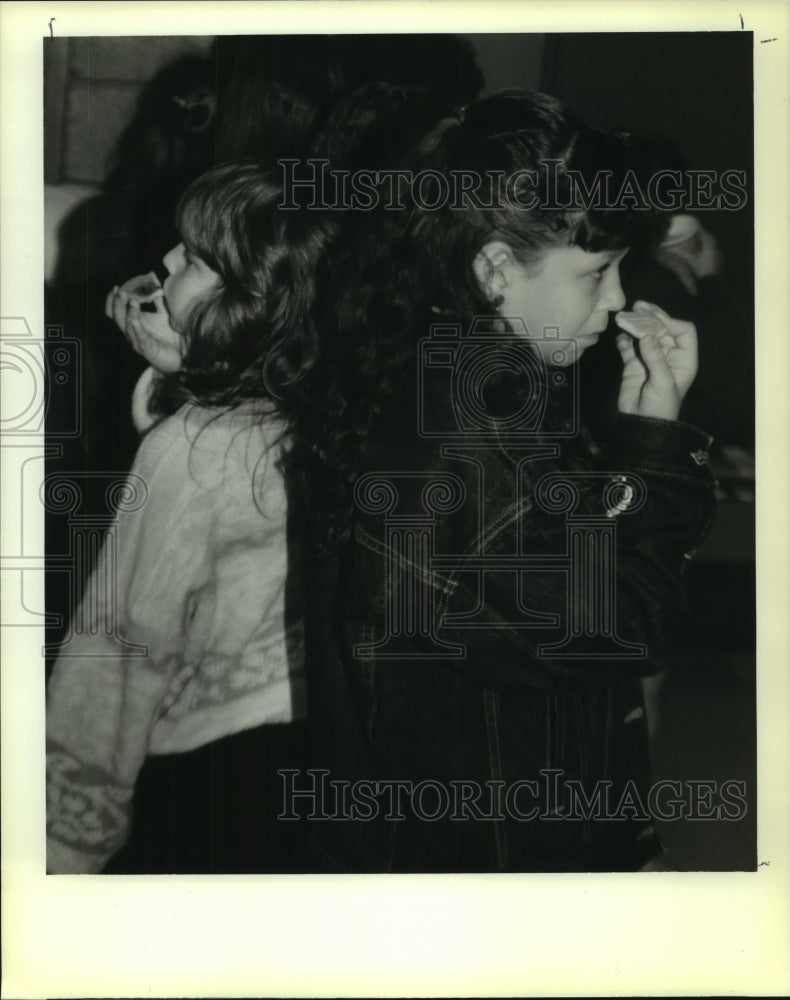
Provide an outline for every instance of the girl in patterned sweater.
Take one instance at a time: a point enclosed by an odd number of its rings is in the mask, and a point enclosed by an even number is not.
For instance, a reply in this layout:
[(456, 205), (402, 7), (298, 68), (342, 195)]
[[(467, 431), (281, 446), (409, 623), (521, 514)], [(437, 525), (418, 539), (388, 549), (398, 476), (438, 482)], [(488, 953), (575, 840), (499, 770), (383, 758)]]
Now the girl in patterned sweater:
[[(195, 181), (186, 191), (176, 215), (182, 242), (163, 258), (169, 276), (141, 302), (140, 281), (111, 291), (106, 310), (160, 371), (144, 383), (150, 388), (149, 412), (171, 414), (155, 420), (144, 437), (126, 486), (138, 501), (119, 512), (76, 613), (86, 624), (54, 666), (47, 697), (47, 866), (50, 873), (100, 873), (129, 837), (135, 784), (148, 755), (166, 755), (170, 761), (188, 761), (201, 752), (214, 789), (225, 787), (221, 762), (235, 761), (230, 781), (238, 780), (237, 756), (215, 748), (241, 745), (261, 751), (272, 728), (304, 716), (301, 619), (289, 596), (294, 592), (288, 549), (285, 487), (278, 465), (284, 429), (270, 392), (309, 287), (305, 274), (316, 237), (307, 229), (288, 246), (277, 208), (281, 190), (253, 165), (236, 164), (219, 167)], [(203, 806), (180, 825), (189, 832), (191, 823), (212, 828), (239, 821), (216, 813), (217, 796), (206, 787)], [(184, 863), (177, 843), (167, 845), (172, 862), (159, 862), (167, 870), (230, 870), (226, 858)], [(272, 871), (271, 844), (255, 843), (253, 868)], [(163, 812), (177, 810), (182, 785), (176, 768), (171, 801), (158, 800)], [(265, 790), (249, 787), (250, 809)], [(260, 773), (261, 762), (250, 762), (249, 775)], [(131, 870), (158, 870), (144, 862)]]

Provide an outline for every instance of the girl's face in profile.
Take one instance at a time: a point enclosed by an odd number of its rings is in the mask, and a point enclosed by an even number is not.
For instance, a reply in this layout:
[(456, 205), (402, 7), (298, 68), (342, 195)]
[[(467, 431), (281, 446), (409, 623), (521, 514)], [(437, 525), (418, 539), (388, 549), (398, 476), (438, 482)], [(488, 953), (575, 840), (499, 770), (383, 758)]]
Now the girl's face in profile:
[(184, 332), (190, 314), (193, 308), (218, 286), (221, 277), (198, 257), (191, 255), (182, 242), (165, 255), (163, 262), (168, 272), (168, 276), (163, 285), (165, 303), (168, 310), (171, 326), (178, 332)]
[[(624, 309), (625, 299), (620, 283), (619, 266), (627, 250), (588, 252), (576, 246), (567, 246), (550, 249), (534, 264), (527, 267), (517, 262), (507, 243), (491, 243), (480, 253), (486, 257), (487, 279), (483, 283), (490, 298), (499, 300), (501, 317), (523, 319), (537, 350), (548, 365), (565, 366), (572, 363), (588, 348), (594, 345), (609, 323), (609, 313)], [(547, 328), (555, 328), (560, 339), (576, 341), (576, 356), (557, 361), (557, 339), (546, 338), (542, 332)], [(477, 271), (479, 278), (485, 272)]]

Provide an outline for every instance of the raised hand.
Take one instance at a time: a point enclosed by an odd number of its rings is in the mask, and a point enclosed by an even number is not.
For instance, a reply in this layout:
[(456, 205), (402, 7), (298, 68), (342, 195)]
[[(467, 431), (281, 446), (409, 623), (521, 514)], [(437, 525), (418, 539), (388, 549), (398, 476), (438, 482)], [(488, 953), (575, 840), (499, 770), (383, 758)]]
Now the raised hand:
[[(175, 372), (181, 367), (184, 349), (183, 337), (172, 328), (164, 301), (163, 289), (155, 275), (151, 273), (133, 278), (121, 286), (115, 288), (108, 294), (105, 305), (105, 314), (115, 321), (134, 350), (145, 358), (151, 366), (161, 372)], [(142, 308), (145, 302), (147, 312)]]
[(677, 419), (681, 404), (697, 373), (698, 359), (696, 329), (692, 323), (674, 319), (655, 305), (640, 301), (634, 304), (633, 311), (616, 313), (615, 321), (622, 331), (615, 340), (624, 365), (617, 409), (623, 413), (672, 420)]

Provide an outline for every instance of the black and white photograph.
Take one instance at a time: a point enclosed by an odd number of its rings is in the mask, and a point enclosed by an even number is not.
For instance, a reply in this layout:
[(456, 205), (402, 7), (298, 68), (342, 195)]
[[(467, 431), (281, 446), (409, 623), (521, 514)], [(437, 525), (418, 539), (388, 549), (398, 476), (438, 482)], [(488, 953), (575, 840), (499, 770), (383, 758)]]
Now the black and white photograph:
[[(348, 11), (329, 27), (318, 4), (297, 4), (317, 21), (266, 20), (262, 3), (240, 28), (158, 30), (132, 18), (96, 32), (40, 10), (40, 177), (30, 177), (44, 221), (35, 308), (3, 282), (3, 479), (19, 499), (3, 526), (3, 632), (24, 644), (35, 724), (26, 742), (40, 859), (27, 869), (48, 892), (133, 893), (145, 921), (145, 893), (219, 887), (258, 907), (271, 886), (297, 936), (307, 889), (317, 886), (328, 912), (344, 890), (387, 901), (390, 887), (508, 887), (573, 911), (579, 886), (658, 894), (665, 920), (682, 892), (705, 884), (723, 900), (728, 886), (777, 876), (766, 800), (785, 816), (788, 795), (766, 768), (766, 736), (777, 722), (763, 678), (781, 673), (775, 697), (787, 693), (786, 656), (759, 535), (784, 439), (765, 440), (766, 411), (786, 416), (787, 396), (770, 397), (759, 366), (777, 333), (762, 296), (759, 159), (771, 153), (758, 128), (757, 77), (773, 39), (743, 14), (710, 24), (548, 21), (433, 18), (363, 30)], [(783, 921), (766, 904), (747, 934), (751, 964)], [(289, 993), (282, 971), (247, 988)], [(777, 524), (770, 558), (786, 550), (786, 526)]]

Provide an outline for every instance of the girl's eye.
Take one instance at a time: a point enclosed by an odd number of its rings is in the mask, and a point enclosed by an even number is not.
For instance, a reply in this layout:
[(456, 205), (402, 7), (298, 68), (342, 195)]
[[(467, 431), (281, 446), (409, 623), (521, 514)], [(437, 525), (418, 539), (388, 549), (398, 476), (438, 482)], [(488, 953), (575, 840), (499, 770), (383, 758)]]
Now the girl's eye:
[(590, 276), (596, 281), (601, 281), (609, 268), (611, 264), (605, 264), (600, 268), (592, 272)]

